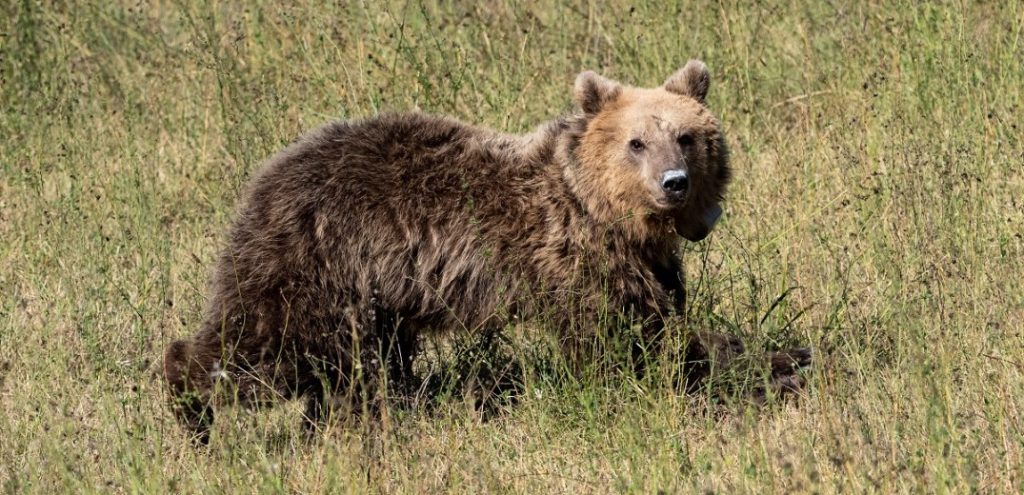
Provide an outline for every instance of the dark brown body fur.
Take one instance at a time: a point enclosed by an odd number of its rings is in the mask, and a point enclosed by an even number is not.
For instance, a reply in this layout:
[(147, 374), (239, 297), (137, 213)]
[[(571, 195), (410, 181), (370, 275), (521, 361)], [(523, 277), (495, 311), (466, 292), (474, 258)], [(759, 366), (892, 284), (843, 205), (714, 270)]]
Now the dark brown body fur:
[[(585, 112), (549, 123), (528, 136), (508, 135), (425, 114), (385, 115), (361, 121), (331, 123), (309, 134), (268, 161), (252, 180), (215, 270), (208, 309), (200, 331), (189, 340), (174, 342), (167, 351), (164, 370), (180, 418), (205, 441), (211, 417), (212, 386), (225, 378), (243, 400), (255, 400), (266, 387), (286, 396), (307, 396), (310, 419), (322, 417), (325, 398), (349, 397), (354, 410), (373, 406), (375, 384), (385, 372), (395, 383), (409, 379), (418, 336), (425, 332), (499, 330), (514, 317), (523, 322), (542, 315), (547, 325), (556, 328), (570, 353), (589, 333), (641, 324), (644, 341), (654, 344), (668, 314), (682, 309), (683, 291), (676, 224), (689, 213), (685, 208), (668, 213), (632, 208), (609, 193), (585, 185), (594, 149), (580, 149), (601, 113)], [(713, 120), (707, 134), (707, 168), (687, 208), (701, 208), (720, 199), (729, 176), (724, 142)]]

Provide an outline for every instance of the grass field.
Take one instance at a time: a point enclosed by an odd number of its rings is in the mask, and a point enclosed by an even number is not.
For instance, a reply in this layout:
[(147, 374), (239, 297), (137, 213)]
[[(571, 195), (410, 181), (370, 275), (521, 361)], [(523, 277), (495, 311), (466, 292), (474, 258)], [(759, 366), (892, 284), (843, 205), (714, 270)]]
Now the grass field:
[[(304, 1), (205, 6), (206, 2), (46, 2), (5, 0), (0, 6), (0, 482), (4, 492), (312, 492), (456, 493), (723, 492), (1020, 493), (1024, 488), (1024, 6), (1019, 1), (939, 4), (794, 1), (749, 6), (744, 2), (407, 2), (328, 5)], [(367, 460), (356, 434), (339, 429), (308, 443), (299, 432), (298, 403), (253, 415), (240, 410), (221, 417), (208, 452), (193, 449), (169, 413), (157, 374), (163, 348), (198, 327), (209, 270), (245, 180), (263, 159), (323, 120), (418, 108), (519, 133), (570, 109), (574, 74), (589, 68), (631, 84), (655, 86), (689, 58), (702, 58), (714, 73), (709, 104), (726, 126), (736, 171), (723, 222), (708, 240), (686, 246), (692, 321), (743, 336), (756, 349), (806, 342), (817, 354), (805, 398), (756, 410), (719, 404), (628, 379), (567, 384), (531, 374), (520, 402), (485, 422), (455, 394), (428, 413), (409, 412), (388, 423), (380, 460)]]

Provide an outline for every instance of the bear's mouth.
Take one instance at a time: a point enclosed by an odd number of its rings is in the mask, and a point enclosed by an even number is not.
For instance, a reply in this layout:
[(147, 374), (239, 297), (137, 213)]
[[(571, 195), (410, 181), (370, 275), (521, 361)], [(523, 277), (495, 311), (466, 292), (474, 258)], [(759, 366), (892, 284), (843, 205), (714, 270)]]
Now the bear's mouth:
[(687, 204), (686, 196), (679, 197), (663, 196), (655, 200), (655, 203), (660, 210), (672, 213), (681, 212)]

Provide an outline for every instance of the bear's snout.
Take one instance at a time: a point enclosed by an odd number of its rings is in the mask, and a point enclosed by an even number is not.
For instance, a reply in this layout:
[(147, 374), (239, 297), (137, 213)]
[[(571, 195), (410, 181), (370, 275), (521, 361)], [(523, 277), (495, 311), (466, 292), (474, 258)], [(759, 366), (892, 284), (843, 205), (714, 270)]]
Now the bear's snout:
[(686, 170), (678, 169), (666, 171), (662, 176), (661, 184), (662, 188), (669, 198), (678, 200), (684, 198), (688, 189), (688, 174)]

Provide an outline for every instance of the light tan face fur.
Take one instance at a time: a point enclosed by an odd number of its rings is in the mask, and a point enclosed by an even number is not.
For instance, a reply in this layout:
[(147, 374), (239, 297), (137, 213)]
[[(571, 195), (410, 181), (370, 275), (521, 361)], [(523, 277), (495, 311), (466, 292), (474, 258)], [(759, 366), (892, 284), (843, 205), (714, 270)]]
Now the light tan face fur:
[[(679, 235), (696, 240), (702, 238), (713, 225), (700, 225), (708, 210), (715, 208), (729, 172), (718, 168), (726, 165), (718, 121), (703, 105), (708, 79), (704, 64), (692, 62), (667, 80), (663, 86), (654, 89), (626, 87), (591, 73), (581, 74), (577, 81), (577, 101), (583, 110), (592, 116), (580, 143), (578, 156), (592, 182), (589, 186), (601, 190), (607, 204), (596, 205), (610, 220), (631, 217), (641, 221), (667, 217), (675, 219)], [(666, 186), (669, 177), (686, 177), (682, 191)]]

